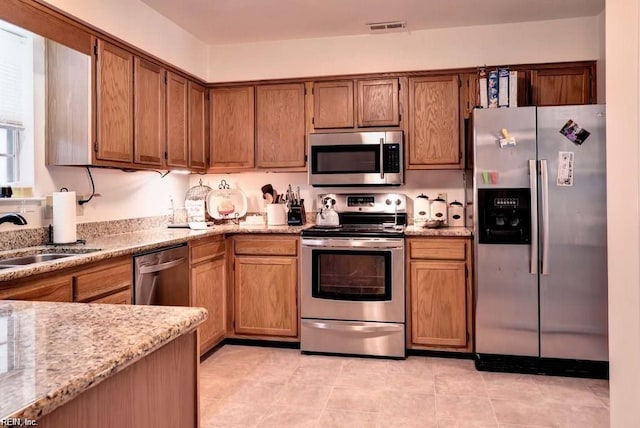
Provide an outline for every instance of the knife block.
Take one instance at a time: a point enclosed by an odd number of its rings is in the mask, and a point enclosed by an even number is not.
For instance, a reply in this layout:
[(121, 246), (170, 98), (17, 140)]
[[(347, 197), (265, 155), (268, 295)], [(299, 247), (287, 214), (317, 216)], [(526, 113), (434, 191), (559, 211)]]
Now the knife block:
[(287, 224), (291, 226), (297, 226), (305, 224), (306, 219), (306, 215), (304, 205), (304, 200), (302, 199), (299, 204), (291, 204), (287, 216)]

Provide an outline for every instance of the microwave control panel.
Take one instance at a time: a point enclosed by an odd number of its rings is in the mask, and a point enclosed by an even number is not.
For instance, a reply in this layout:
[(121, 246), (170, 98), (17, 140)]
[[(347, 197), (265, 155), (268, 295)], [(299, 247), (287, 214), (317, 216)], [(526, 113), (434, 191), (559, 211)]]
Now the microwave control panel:
[(383, 168), (384, 172), (395, 173), (400, 172), (400, 164), (401, 160), (400, 151), (400, 144), (384, 144), (383, 149)]

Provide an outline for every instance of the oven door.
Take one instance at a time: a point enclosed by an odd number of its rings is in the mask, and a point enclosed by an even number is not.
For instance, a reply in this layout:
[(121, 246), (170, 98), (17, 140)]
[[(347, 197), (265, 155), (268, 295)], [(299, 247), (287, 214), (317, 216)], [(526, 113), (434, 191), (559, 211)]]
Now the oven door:
[(390, 322), (405, 322), (404, 249), (404, 240), (400, 238), (303, 238), (302, 243), (301, 314), (302, 318), (310, 318), (340, 320)]

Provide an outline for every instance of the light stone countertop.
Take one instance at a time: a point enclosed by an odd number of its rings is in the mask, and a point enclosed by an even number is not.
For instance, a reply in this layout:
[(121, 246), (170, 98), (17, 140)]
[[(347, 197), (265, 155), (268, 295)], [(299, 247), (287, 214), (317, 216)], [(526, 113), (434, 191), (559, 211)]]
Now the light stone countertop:
[(469, 237), (473, 235), (471, 229), (464, 227), (451, 227), (431, 228), (427, 228), (410, 225), (405, 230), (405, 236), (410, 237), (414, 236), (433, 237)]
[(215, 235), (256, 233), (265, 234), (299, 234), (304, 229), (313, 225), (309, 224), (301, 226), (270, 226), (216, 225), (204, 230), (193, 230), (185, 228), (158, 228), (106, 236), (87, 240), (86, 245), (68, 246), (45, 246), (32, 247), (16, 250), (0, 251), (0, 259), (36, 253), (44, 253), (50, 250), (57, 252), (76, 252), (98, 250), (74, 255), (70, 257), (27, 265), (20, 267), (5, 269), (0, 269), (0, 287), (2, 281), (12, 280), (34, 275), (82, 265), (124, 255), (131, 255), (164, 247), (183, 244), (191, 240)]
[(0, 341), (8, 344), (8, 352), (0, 348), (0, 368), (7, 368), (6, 372), (0, 374), (0, 421), (7, 418), (37, 419), (74, 398), (86, 390), (127, 367), (180, 336), (194, 330), (206, 317), (206, 310), (201, 308), (151, 306), (29, 302), (21, 301), (0, 301)]

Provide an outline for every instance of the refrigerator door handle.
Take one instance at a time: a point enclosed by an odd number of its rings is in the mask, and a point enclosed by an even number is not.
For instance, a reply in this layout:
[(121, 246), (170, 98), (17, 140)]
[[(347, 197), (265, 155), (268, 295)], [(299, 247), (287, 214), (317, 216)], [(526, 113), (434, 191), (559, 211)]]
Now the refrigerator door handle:
[(549, 226), (549, 190), (548, 169), (547, 160), (540, 160), (541, 174), (541, 182), (542, 220), (541, 219), (542, 227), (542, 250), (541, 273), (546, 276), (549, 272), (549, 237), (550, 233)]
[(538, 183), (537, 175), (536, 160), (529, 160), (529, 167), (530, 189), (531, 194), (530, 196), (531, 218), (531, 233), (530, 258), (530, 274), (538, 274), (538, 223), (537, 219), (538, 213), (537, 203)]

